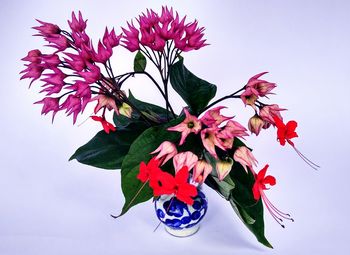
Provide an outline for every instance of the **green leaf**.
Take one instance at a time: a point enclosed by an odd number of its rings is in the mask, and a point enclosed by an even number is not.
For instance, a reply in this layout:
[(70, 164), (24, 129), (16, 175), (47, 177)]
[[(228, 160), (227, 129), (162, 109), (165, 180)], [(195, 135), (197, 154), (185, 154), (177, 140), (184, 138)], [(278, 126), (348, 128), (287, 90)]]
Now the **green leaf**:
[(134, 71), (137, 72), (143, 72), (145, 70), (147, 62), (145, 57), (142, 53), (141, 51), (138, 51), (134, 59)]
[(69, 160), (76, 159), (78, 162), (92, 166), (105, 169), (120, 169), (124, 158), (128, 151), (131, 144), (139, 135), (145, 128), (140, 125), (132, 125), (127, 129), (123, 129), (112, 132), (108, 134), (103, 130), (97, 133), (89, 142), (77, 149), (75, 153), (71, 156)]
[(154, 151), (163, 141), (174, 141), (179, 140), (181, 134), (178, 132), (174, 132), (166, 131), (167, 127), (175, 125), (181, 121), (181, 117), (165, 125), (152, 127), (143, 132), (132, 144), (128, 153), (125, 157), (122, 164), (121, 179), (122, 190), (125, 198), (125, 203), (119, 216), (124, 214), (132, 207), (138, 204), (146, 201), (153, 197), (153, 192), (149, 185), (146, 185), (137, 179), (140, 163), (143, 162), (147, 163), (151, 158), (150, 152)]
[(171, 84), (175, 91), (180, 95), (190, 108), (192, 113), (198, 116), (201, 112), (208, 104), (211, 99), (215, 96), (216, 92), (216, 85), (211, 84), (206, 81), (199, 78), (192, 73), (185, 67), (183, 63), (183, 58), (170, 67), (170, 78)]

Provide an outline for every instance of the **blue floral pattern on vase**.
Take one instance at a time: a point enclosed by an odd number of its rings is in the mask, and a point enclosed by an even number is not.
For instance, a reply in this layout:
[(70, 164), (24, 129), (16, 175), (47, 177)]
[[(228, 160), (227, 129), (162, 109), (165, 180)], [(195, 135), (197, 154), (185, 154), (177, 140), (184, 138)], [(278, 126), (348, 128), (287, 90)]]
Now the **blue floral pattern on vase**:
[(192, 206), (188, 205), (185, 203), (179, 200), (174, 196), (164, 195), (158, 198), (155, 202), (155, 208), (156, 214), (159, 220), (166, 226), (166, 230), (171, 234), (177, 236), (188, 236), (193, 234), (197, 231), (199, 227), (199, 223), (205, 215), (207, 211), (208, 203), (206, 197), (202, 191), (198, 190), (198, 195), (194, 198), (194, 202)]

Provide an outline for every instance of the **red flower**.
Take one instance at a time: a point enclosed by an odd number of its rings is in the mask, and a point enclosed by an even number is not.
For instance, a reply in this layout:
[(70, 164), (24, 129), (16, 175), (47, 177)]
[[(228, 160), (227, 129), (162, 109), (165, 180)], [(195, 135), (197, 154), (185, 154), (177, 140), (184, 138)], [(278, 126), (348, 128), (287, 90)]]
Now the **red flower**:
[(189, 205), (193, 205), (193, 199), (197, 194), (197, 188), (193, 185), (188, 183), (189, 175), (188, 166), (183, 166), (175, 175), (175, 177), (168, 173), (163, 171), (159, 167), (160, 162), (155, 157), (150, 160), (148, 164), (141, 162), (140, 167), (140, 171), (137, 177), (141, 182), (149, 181), (149, 185), (153, 190), (153, 195), (156, 196), (166, 195), (170, 195), (174, 194), (177, 199)]
[(284, 146), (286, 141), (291, 145), (294, 147), (294, 144), (290, 139), (297, 137), (298, 137), (297, 132), (296, 134), (295, 130), (297, 126), (297, 122), (292, 120), (293, 121), (290, 121), (286, 124), (284, 124), (280, 118), (276, 116), (273, 117), (277, 128), (277, 138), (282, 146)]
[(151, 159), (147, 165), (143, 162), (141, 162), (140, 167), (140, 171), (137, 177), (141, 182), (145, 182), (149, 180), (151, 176), (154, 171), (160, 170), (159, 167), (160, 162), (155, 157)]
[(267, 190), (266, 185), (268, 184), (272, 186), (276, 184), (276, 180), (273, 176), (269, 175), (265, 177), (268, 166), (269, 167), (268, 163), (263, 169), (259, 171), (260, 172), (256, 175), (256, 179), (255, 182), (253, 186), (253, 192), (254, 198), (255, 200), (259, 200), (261, 195), (262, 190)]
[(98, 117), (100, 116), (91, 116), (91, 117), (93, 120), (101, 122), (102, 125), (104, 130), (108, 135), (110, 131), (116, 131), (116, 127), (112, 124), (107, 121), (106, 120), (104, 116)]
[(275, 207), (272, 203), (267, 197), (263, 190), (265, 190), (269, 189), (265, 186), (267, 185), (271, 185), (272, 186), (276, 184), (276, 179), (272, 176), (271, 175), (265, 176), (266, 174), (267, 169), (269, 166), (268, 164), (256, 175), (255, 176), (255, 182), (252, 189), (254, 197), (254, 199), (258, 201), (261, 198), (264, 204), (271, 215), (278, 224), (284, 228), (284, 224), (282, 224), (284, 220), (289, 220), (293, 222), (294, 221), (289, 214), (285, 213)]

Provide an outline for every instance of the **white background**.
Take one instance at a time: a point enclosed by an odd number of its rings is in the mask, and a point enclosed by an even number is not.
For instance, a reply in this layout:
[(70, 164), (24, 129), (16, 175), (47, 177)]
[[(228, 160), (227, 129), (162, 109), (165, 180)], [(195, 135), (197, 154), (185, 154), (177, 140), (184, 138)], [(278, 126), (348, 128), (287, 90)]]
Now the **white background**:
[[(1, 84), (0, 115), (0, 255), (77, 254), (314, 254), (346, 254), (349, 242), (349, 172), (348, 155), (349, 131), (350, 15), (349, 1), (179, 1), (67, 1), (19, 1), (1, 0), (0, 15)], [(274, 129), (262, 133), (258, 138), (252, 137), (247, 140), (262, 167), (269, 162), (270, 172), (279, 181), (267, 194), (278, 207), (292, 214), (295, 220), (283, 229), (265, 212), (266, 236), (276, 249), (271, 250), (261, 246), (236, 216), (228, 204), (212, 191), (206, 189), (210, 208), (199, 232), (193, 237), (180, 239), (170, 236), (160, 227), (156, 233), (152, 232), (157, 224), (151, 201), (136, 207), (120, 219), (114, 220), (108, 214), (118, 214), (123, 204), (119, 171), (106, 171), (67, 161), (75, 149), (89, 140), (101, 127), (89, 121), (79, 127), (72, 125), (72, 119), (59, 114), (52, 126), (50, 116), (40, 116), (41, 106), (31, 104), (41, 99), (37, 86), (28, 91), (28, 81), (19, 81), (19, 72), (24, 68), (20, 60), (30, 50), (36, 48), (43, 49), (42, 38), (30, 36), (35, 32), (29, 28), (36, 25), (35, 18), (54, 23), (68, 29), (67, 21), (72, 10), (81, 10), (88, 21), (88, 32), (95, 42), (102, 36), (106, 25), (110, 28), (114, 26), (119, 33), (127, 21), (149, 8), (159, 11), (163, 4), (174, 7), (182, 15), (188, 15), (188, 20), (198, 19), (200, 26), (206, 26), (206, 37), (211, 45), (197, 51), (184, 54), (186, 66), (197, 75), (218, 85), (218, 98), (239, 88), (254, 74), (269, 70), (266, 79), (277, 83), (276, 94), (268, 103), (277, 103), (289, 109), (284, 115), (286, 120), (295, 119), (299, 123), (296, 147), (323, 167), (317, 172), (306, 166), (290, 147), (282, 147), (276, 142)], [(149, 83), (140, 80), (129, 84), (136, 96), (152, 102), (163, 103)], [(253, 111), (240, 102), (227, 101), (225, 114), (236, 115), (236, 120), (246, 123)], [(114, 67), (119, 70), (129, 70), (132, 66), (132, 58), (125, 49), (118, 49), (113, 58)], [(176, 111), (180, 110), (184, 104), (175, 96)], [(89, 113), (79, 118), (78, 123), (82, 122)]]

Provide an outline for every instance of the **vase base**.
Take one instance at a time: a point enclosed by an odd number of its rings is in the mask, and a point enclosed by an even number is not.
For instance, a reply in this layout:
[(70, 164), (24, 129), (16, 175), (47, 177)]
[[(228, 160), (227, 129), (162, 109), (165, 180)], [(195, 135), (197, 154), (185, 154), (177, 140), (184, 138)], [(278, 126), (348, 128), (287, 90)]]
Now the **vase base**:
[(165, 226), (166, 231), (170, 234), (177, 237), (187, 237), (192, 235), (196, 233), (199, 229), (199, 224), (196, 225), (190, 228), (178, 229), (174, 229), (167, 226)]

